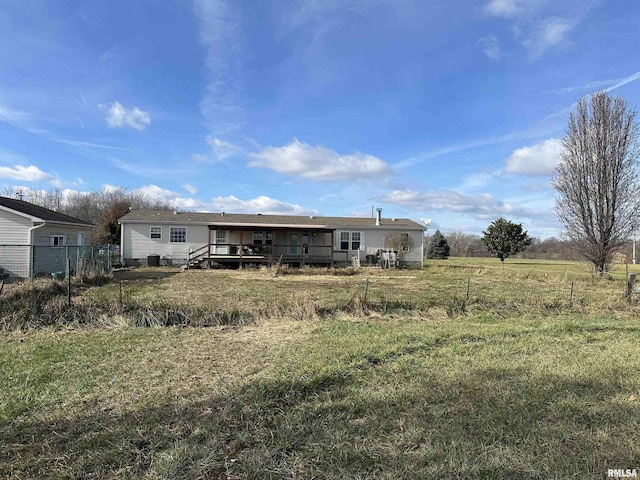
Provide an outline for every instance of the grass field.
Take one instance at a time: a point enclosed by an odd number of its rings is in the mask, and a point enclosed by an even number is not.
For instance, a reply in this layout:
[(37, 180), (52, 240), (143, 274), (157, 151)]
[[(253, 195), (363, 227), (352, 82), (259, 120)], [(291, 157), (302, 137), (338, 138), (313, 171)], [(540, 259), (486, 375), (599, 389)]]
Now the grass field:
[[(509, 262), (503, 267), (486, 260), (471, 264), (455, 259), (446, 264), (428, 265), (424, 270), (351, 272), (339, 276), (311, 271), (274, 273), (267, 271), (175, 271), (160, 269), (120, 272), (116, 282), (101, 286), (77, 286), (73, 304), (102, 305), (113, 320), (33, 328), (5, 329), (0, 341), (0, 476), (6, 478), (180, 478), (261, 479), (265, 478), (606, 479), (608, 468), (640, 468), (640, 329), (635, 302), (624, 301), (624, 270), (605, 280), (593, 280), (580, 264)], [(402, 298), (424, 297), (428, 290), (446, 291), (461, 283), (464, 297), (469, 277), (479, 285), (512, 284), (514, 292), (573, 282), (575, 292), (590, 290), (595, 294), (582, 304), (547, 306), (537, 297), (504, 306), (502, 289), (487, 289), (455, 311), (437, 302), (416, 303), (416, 308), (371, 309), (361, 308), (367, 278), (373, 303), (379, 292), (411, 291)], [(124, 305), (146, 305), (151, 316), (154, 306), (251, 312), (251, 316), (226, 316), (227, 324), (208, 327), (131, 328), (119, 308), (120, 283)], [(322, 311), (308, 307), (314, 299), (353, 307)], [(10, 285), (4, 301), (9, 303), (23, 286)], [(61, 292), (48, 303), (65, 302)]]

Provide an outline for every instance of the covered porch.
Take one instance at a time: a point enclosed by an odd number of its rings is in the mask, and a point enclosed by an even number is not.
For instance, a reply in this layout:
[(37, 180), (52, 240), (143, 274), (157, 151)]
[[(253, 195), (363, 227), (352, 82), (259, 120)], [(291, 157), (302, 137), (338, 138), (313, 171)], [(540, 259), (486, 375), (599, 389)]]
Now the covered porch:
[(226, 224), (211, 224), (209, 228), (207, 244), (189, 254), (189, 265), (213, 267), (220, 266), (242, 267), (252, 265), (271, 265), (279, 263), (298, 267), (306, 265), (321, 266), (332, 266), (334, 262), (334, 228), (304, 225), (300, 227)]

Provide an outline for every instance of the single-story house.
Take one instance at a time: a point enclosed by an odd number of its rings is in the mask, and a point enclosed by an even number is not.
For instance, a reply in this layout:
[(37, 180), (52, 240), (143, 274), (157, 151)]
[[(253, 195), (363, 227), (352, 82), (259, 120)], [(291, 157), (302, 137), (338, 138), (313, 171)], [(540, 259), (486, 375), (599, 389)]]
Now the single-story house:
[(402, 264), (421, 266), (423, 261), (423, 247), (425, 226), (406, 218), (383, 218), (379, 208), (377, 216), (371, 218), (307, 216), (184, 212), (176, 211), (133, 211), (118, 219), (121, 226), (121, 259), (124, 265), (156, 264), (165, 259), (166, 263), (191, 265), (207, 263), (211, 265), (228, 264), (241, 267), (247, 264), (270, 264), (279, 262), (291, 265), (375, 264), (382, 259), (396, 258)]
[(40, 274), (47, 274), (60, 268), (54, 261), (48, 261), (52, 268), (48, 268), (45, 252), (53, 249), (42, 249), (38, 258), (44, 260), (36, 266), (37, 259), (34, 253), (37, 247), (80, 247), (89, 243), (91, 231), (95, 226), (90, 222), (59, 213), (43, 207), (21, 200), (4, 197), (0, 197), (0, 263), (1, 273), (19, 277), (28, 277)]

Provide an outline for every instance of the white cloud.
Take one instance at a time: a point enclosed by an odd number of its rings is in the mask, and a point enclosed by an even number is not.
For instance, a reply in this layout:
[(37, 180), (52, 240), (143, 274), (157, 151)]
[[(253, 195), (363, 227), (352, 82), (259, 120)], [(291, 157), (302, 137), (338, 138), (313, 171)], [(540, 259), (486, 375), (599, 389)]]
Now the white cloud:
[(9, 109), (10, 108), (0, 105), (0, 121), (15, 126), (19, 125), (26, 121), (30, 119), (30, 115), (24, 112), (21, 112)]
[(507, 160), (505, 171), (509, 173), (532, 176), (540, 176), (551, 175), (560, 161), (563, 148), (561, 139), (556, 138), (551, 138), (533, 145), (516, 149)]
[(222, 211), (232, 213), (250, 213), (302, 215), (317, 215), (318, 211), (314, 209), (310, 209), (294, 204), (277, 200), (267, 196), (259, 196), (255, 198), (247, 200), (242, 200), (232, 195), (225, 197), (215, 197), (210, 201), (214, 211)]
[(196, 199), (183, 197), (178, 193), (153, 184), (149, 184), (138, 188), (132, 192), (143, 195), (150, 200), (157, 200), (171, 205), (176, 208), (187, 210), (192, 210), (207, 211), (208, 209), (206, 203)]
[(277, 172), (320, 181), (354, 181), (376, 177), (387, 174), (390, 170), (389, 165), (377, 157), (358, 152), (348, 155), (340, 155), (335, 151), (319, 146), (312, 146), (301, 142), (296, 139), (289, 144), (281, 147), (266, 147), (261, 152), (250, 155), (254, 160), (249, 162), (249, 166), (271, 169)]
[(214, 154), (218, 160), (224, 160), (239, 154), (243, 152), (243, 149), (231, 143), (222, 140), (213, 136), (209, 136), (207, 139), (207, 143), (213, 150)]
[(105, 119), (109, 127), (114, 128), (130, 127), (140, 131), (144, 130), (151, 122), (149, 114), (135, 107), (128, 109), (124, 107), (117, 101), (116, 101), (109, 105), (99, 104), (98, 108), (103, 111), (106, 111), (107, 115)]
[(561, 45), (567, 42), (567, 34), (574, 28), (575, 24), (567, 19), (556, 17), (552, 17), (539, 22), (531, 29), (522, 35), (522, 41), (524, 46), (535, 56), (539, 56), (550, 48)]
[(498, 199), (488, 193), (483, 193), (476, 195), (469, 195), (449, 190), (444, 190), (432, 192), (419, 192), (406, 189), (393, 191), (381, 198), (382, 201), (423, 212), (437, 210), (471, 215), (478, 219), (490, 219), (502, 215), (511, 215), (519, 217), (526, 217), (545, 216), (549, 213), (532, 209), (520, 207)]
[(479, 42), (482, 48), (483, 53), (490, 59), (496, 61), (500, 59), (501, 53), (500, 44), (497, 38), (493, 35), (489, 35), (489, 36), (481, 38)]
[(216, 137), (223, 136), (239, 129), (243, 122), (244, 112), (241, 105), (242, 91), (243, 37), (240, 27), (241, 23), (235, 10), (234, 2), (225, 2), (221, 0), (194, 0), (194, 11), (199, 23), (200, 40), (206, 51), (205, 63), (207, 78), (207, 84), (204, 95), (200, 102), (200, 109), (205, 119), (206, 125)]
[(490, 15), (503, 18), (511, 24), (511, 28), (520, 42), (530, 53), (534, 58), (539, 56), (549, 49), (567, 44), (569, 34), (582, 20), (595, 2), (585, 2), (581, 0), (565, 0), (561, 2), (552, 2), (545, 0), (490, 0), (485, 6), (485, 12)]
[(525, 4), (525, 0), (491, 0), (485, 7), (486, 11), (491, 15), (509, 18), (516, 16), (522, 12)]
[(197, 188), (193, 186), (188, 184), (184, 184), (183, 187), (184, 189), (192, 195), (195, 195), (198, 191), (198, 189)]
[(37, 167), (32, 165), (28, 166), (16, 165), (13, 167), (0, 167), (0, 178), (7, 178), (15, 180), (33, 182), (58, 182), (57, 177), (53, 175), (44, 172)]

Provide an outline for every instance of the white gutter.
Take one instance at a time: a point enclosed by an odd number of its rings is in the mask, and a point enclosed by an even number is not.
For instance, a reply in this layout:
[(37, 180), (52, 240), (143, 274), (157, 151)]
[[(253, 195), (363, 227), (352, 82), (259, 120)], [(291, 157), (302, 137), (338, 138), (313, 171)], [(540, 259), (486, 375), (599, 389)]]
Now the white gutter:
[(32, 234), (35, 230), (43, 227), (47, 224), (45, 220), (41, 224), (32, 226), (28, 230), (28, 234), (29, 238), (28, 239), (30, 248), (29, 251), (29, 260), (28, 264), (29, 268), (29, 277), (33, 279), (33, 260), (32, 249), (35, 243)]

